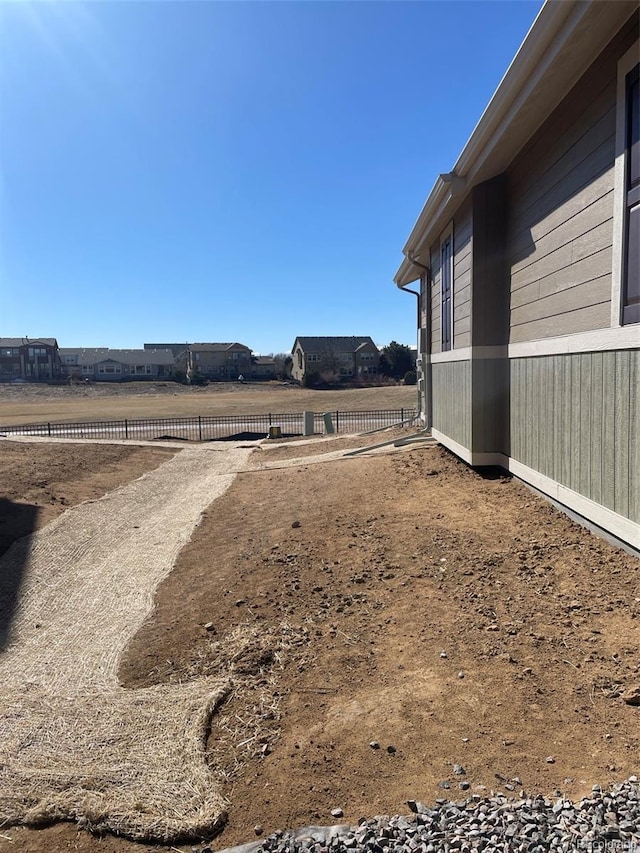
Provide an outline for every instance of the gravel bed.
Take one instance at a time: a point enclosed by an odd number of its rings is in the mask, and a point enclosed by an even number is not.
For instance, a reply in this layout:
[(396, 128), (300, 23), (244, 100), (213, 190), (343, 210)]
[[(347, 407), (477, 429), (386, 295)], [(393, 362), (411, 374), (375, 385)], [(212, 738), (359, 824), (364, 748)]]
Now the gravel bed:
[[(595, 785), (591, 795), (576, 802), (562, 798), (530, 797), (523, 793), (520, 798), (509, 798), (501, 794), (488, 797), (475, 794), (459, 802), (439, 799), (432, 808), (414, 800), (406, 803), (413, 814), (406, 816), (378, 816), (370, 820), (363, 820), (356, 826), (338, 825), (275, 833), (265, 839), (229, 849), (222, 853), (432, 853), (484, 851), (543, 853), (547, 851), (626, 851), (640, 853), (640, 790), (637, 777), (633, 776), (626, 781), (606, 791)], [(205, 853), (212, 849), (204, 846), (193, 853)], [(333, 813), (337, 817), (342, 810), (336, 809)]]

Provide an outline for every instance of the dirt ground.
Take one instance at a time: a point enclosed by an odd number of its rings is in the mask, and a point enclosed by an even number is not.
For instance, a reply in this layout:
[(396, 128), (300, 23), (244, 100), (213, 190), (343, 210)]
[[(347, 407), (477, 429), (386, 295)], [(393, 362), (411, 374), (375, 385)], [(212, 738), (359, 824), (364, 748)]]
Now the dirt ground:
[(191, 387), (173, 382), (133, 382), (129, 383), (95, 383), (70, 386), (26, 385), (0, 384), (0, 425), (138, 418), (227, 415), (301, 412), (305, 410), (316, 411), (389, 409), (416, 407), (416, 387), (398, 385), (318, 391), (302, 388), (296, 384), (277, 382), (231, 383), (212, 383), (204, 387)]
[[(436, 445), (413, 446), (392, 454), (374, 453), (318, 463), (317, 453), (338, 449), (338, 442), (321, 441), (256, 450), (227, 493), (212, 505), (156, 595), (156, 610), (128, 648), (119, 670), (125, 687), (173, 682), (232, 668), (237, 688), (213, 722), (209, 743), (212, 772), (224, 781), (230, 810), (227, 826), (210, 844), (216, 850), (254, 839), (256, 824), (265, 830), (332, 823), (331, 808), (343, 808), (345, 823), (381, 813), (407, 813), (406, 799), (464, 798), (459, 779), (470, 784), (469, 794), (493, 790), (581, 796), (596, 782), (605, 785), (639, 771), (640, 709), (625, 705), (620, 692), (640, 682), (640, 562), (580, 528), (517, 481), (496, 472), (476, 473)], [(73, 825), (63, 824), (40, 830), (0, 826), (0, 850), (124, 853), (164, 848), (78, 833)], [(82, 498), (82, 478), (96, 491), (105, 450), (84, 445), (61, 463), (57, 445), (37, 461), (43, 479), (56, 484), (55, 512)], [(0, 465), (14, 469), (14, 494), (33, 478), (30, 453), (19, 458), (0, 444)], [(253, 637), (232, 659), (221, 654), (231, 634), (245, 631)], [(454, 763), (465, 767), (464, 778), (453, 774)], [(74, 477), (74, 470), (93, 471), (92, 477)], [(30, 490), (28, 501), (47, 500)], [(195, 843), (171, 848), (190, 852)]]

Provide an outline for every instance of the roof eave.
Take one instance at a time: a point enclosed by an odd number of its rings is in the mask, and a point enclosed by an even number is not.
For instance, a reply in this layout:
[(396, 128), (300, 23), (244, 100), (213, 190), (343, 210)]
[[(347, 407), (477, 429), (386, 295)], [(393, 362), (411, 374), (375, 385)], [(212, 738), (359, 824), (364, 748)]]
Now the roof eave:
[[(467, 193), (475, 185), (503, 171), (526, 142), (533, 126), (546, 118), (575, 84), (586, 68), (584, 56), (590, 56), (587, 44), (578, 58), (574, 59), (575, 51), (570, 55), (574, 65), (568, 68), (565, 60), (562, 64), (562, 79), (557, 79), (558, 57), (567, 42), (579, 30), (583, 45), (587, 34), (596, 46), (604, 47), (617, 30), (638, 8), (636, 0), (621, 0), (617, 3), (587, 2), (583, 0), (547, 0), (539, 13), (457, 160), (450, 176), (464, 179)], [(466, 193), (452, 193), (440, 176), (436, 181), (403, 248), (405, 258), (393, 279), (400, 288), (419, 278), (421, 270), (411, 263), (411, 258), (420, 259), (420, 255), (443, 229)], [(553, 85), (544, 85), (547, 77), (553, 77)]]

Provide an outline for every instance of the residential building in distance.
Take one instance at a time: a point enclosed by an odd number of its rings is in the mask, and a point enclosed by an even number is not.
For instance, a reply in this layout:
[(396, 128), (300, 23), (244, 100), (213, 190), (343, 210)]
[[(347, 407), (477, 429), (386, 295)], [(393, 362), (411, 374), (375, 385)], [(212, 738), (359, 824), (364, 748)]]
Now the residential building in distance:
[(316, 371), (337, 378), (359, 378), (364, 379), (378, 375), (379, 351), (370, 336), (334, 336), (332, 337), (296, 337), (292, 350), (292, 378), (299, 382), (303, 381), (305, 374)]
[(60, 355), (65, 375), (71, 379), (83, 379), (91, 381), (135, 381), (171, 379), (175, 371), (175, 359), (171, 350), (166, 348), (154, 350), (140, 349), (77, 348), (60, 348)]
[(17, 380), (32, 381), (51, 381), (59, 378), (61, 374), (61, 368), (57, 340), (53, 338), (8, 338), (0, 338), (0, 381), (4, 382)]
[[(199, 376), (207, 379), (220, 381), (237, 379), (241, 375), (249, 378), (252, 368), (252, 350), (242, 343), (233, 343), (206, 343), (170, 344), (164, 345), (175, 354), (177, 370), (192, 378)], [(146, 349), (151, 344), (144, 344)]]
[(640, 548), (640, 181), (639, 9), (637, 0), (546, 2), (451, 171), (438, 177), (404, 247), (405, 258), (394, 279), (401, 289), (419, 279), (419, 382), (422, 416), (437, 440), (473, 466), (500, 465), (567, 508), (636, 548)]

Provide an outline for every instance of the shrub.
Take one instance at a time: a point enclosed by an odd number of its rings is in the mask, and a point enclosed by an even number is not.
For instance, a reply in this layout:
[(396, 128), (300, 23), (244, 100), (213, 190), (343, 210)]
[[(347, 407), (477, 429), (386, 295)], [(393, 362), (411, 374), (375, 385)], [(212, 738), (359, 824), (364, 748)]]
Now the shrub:
[(323, 383), (323, 379), (319, 371), (315, 370), (309, 370), (311, 371), (306, 371), (302, 379), (302, 383), (303, 387), (308, 388), (316, 388), (320, 387)]
[(415, 370), (408, 370), (404, 375), (403, 381), (405, 385), (416, 385), (417, 381), (417, 375)]

